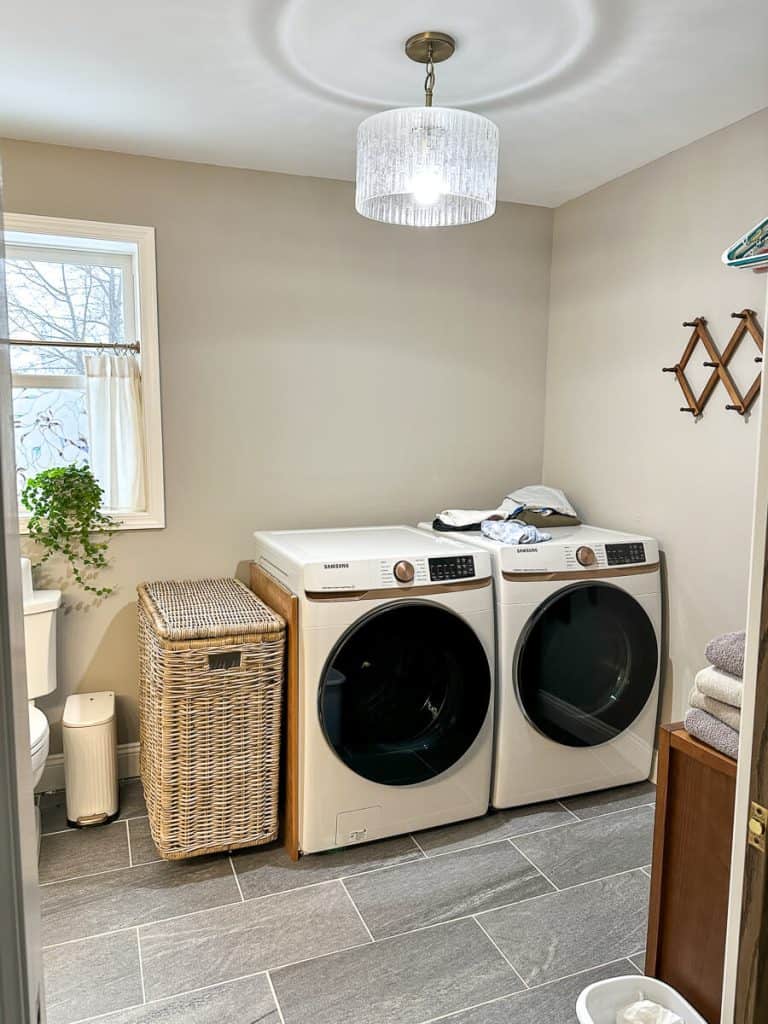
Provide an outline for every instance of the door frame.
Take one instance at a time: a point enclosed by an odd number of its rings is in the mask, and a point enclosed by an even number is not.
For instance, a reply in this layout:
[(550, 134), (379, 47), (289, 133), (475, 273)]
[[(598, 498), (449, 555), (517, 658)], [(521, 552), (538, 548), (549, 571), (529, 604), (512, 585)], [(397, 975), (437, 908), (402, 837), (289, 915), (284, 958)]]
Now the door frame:
[[(0, 514), (3, 532), (0, 536), (0, 824), (0, 905), (3, 909), (3, 926), (0, 930), (0, 1021), (34, 1024), (46, 1020), (42, 990), (41, 940), (36, 834), (29, 739), (19, 543), (9, 345), (0, 341)], [(0, 340), (8, 336), (3, 265), (0, 261)], [(0, 259), (3, 255), (3, 243), (0, 231)]]
[[(768, 807), (768, 563), (768, 414), (764, 407), (768, 398), (766, 368), (764, 361), (761, 369), (763, 400), (760, 405), (749, 590), (744, 671), (744, 687), (737, 778), (722, 1011), (722, 1024), (758, 1024), (763, 1021), (768, 990), (768, 971), (757, 971), (759, 954), (765, 957), (768, 950), (768, 900), (766, 896), (768, 854), (747, 845), (747, 829), (752, 799)], [(768, 288), (765, 315), (768, 319)]]

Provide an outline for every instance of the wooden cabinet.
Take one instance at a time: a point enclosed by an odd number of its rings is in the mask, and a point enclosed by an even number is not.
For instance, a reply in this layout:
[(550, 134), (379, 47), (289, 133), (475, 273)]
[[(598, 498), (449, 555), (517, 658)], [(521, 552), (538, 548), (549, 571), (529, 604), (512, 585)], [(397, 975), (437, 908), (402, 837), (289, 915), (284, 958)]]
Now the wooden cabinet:
[(660, 728), (658, 778), (646, 967), (646, 973), (675, 987), (712, 1024), (719, 1024), (722, 987), (737, 763), (691, 737), (680, 724)]

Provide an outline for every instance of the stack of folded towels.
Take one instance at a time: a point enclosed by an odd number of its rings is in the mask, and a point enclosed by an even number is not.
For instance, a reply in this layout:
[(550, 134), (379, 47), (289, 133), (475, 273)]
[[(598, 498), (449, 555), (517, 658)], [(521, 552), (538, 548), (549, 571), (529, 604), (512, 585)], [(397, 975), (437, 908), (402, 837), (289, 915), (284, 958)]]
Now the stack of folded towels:
[(710, 664), (696, 675), (695, 684), (689, 698), (689, 709), (685, 718), (685, 728), (692, 735), (735, 760), (738, 754), (741, 707), (742, 703), (745, 632), (733, 632), (715, 638), (707, 645), (705, 653)]

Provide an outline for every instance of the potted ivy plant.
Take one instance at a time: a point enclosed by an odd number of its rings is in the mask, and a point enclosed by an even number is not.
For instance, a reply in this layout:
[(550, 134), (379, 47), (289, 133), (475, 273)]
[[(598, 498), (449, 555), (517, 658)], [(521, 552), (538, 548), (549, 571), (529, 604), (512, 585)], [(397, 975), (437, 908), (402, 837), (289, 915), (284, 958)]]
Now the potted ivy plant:
[(119, 524), (101, 509), (103, 491), (88, 465), (71, 465), (42, 471), (27, 482), (21, 496), (22, 505), (30, 512), (28, 530), (30, 538), (43, 548), (43, 555), (36, 564), (41, 565), (56, 554), (68, 560), (75, 580), (85, 590), (103, 598), (111, 594), (114, 588), (94, 586), (86, 578), (90, 578), (108, 565), (107, 551), (111, 535)]

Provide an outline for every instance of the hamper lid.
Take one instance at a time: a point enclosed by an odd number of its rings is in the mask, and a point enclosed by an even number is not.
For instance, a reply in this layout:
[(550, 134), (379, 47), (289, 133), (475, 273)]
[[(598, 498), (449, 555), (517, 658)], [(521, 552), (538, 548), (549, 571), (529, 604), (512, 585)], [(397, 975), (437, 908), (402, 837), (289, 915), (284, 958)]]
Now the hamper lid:
[(159, 581), (140, 584), (138, 588), (139, 599), (150, 618), (156, 631), (161, 637), (171, 640), (201, 639), (226, 636), (281, 632), (284, 628), (284, 620), (273, 611), (241, 582), (233, 578), (212, 578), (197, 580), (173, 581)]

